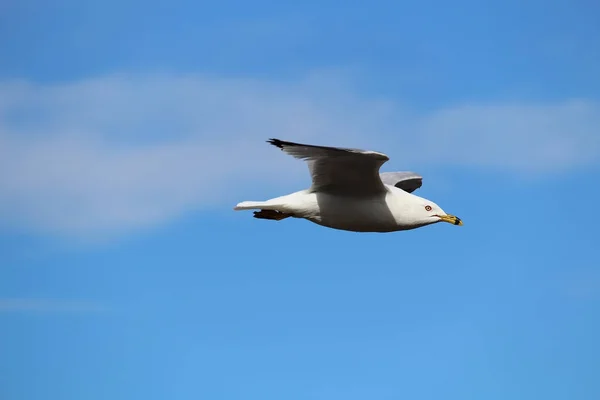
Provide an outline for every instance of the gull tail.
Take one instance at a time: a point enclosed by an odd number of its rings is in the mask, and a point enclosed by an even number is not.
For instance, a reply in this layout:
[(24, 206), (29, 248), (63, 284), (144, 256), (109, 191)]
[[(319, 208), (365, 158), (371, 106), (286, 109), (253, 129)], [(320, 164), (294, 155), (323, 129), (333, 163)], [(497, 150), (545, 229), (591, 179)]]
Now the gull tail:
[(278, 221), (292, 216), (291, 214), (285, 213), (280, 204), (273, 203), (270, 199), (269, 201), (260, 202), (256, 201), (245, 201), (237, 204), (233, 209), (237, 211), (242, 210), (260, 210), (254, 212), (254, 218), (263, 219), (274, 220)]
[(269, 209), (276, 210), (277, 207), (273, 208), (273, 205), (268, 202), (250, 201), (245, 201), (238, 203), (234, 208), (235, 211), (241, 210), (263, 209)]

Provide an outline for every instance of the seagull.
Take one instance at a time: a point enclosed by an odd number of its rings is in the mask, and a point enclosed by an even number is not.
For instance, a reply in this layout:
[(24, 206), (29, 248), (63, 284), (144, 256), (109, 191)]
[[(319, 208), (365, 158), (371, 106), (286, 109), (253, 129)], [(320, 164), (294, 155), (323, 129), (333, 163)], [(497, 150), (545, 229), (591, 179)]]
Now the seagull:
[(441, 222), (445, 222), (455, 225), (463, 225), (460, 218), (446, 213), (435, 203), (412, 193), (422, 185), (422, 176), (412, 172), (379, 172), (382, 165), (389, 160), (388, 156), (380, 152), (340, 147), (333, 147), (304, 144), (269, 138), (267, 142), (277, 147), (287, 154), (307, 162), (312, 181), (310, 188), (264, 201), (243, 201), (235, 206), (233, 210), (255, 210), (254, 217), (260, 219), (279, 221), (290, 217), (304, 219), (324, 227), (340, 230), (358, 232), (375, 232), (384, 233), (409, 230)]

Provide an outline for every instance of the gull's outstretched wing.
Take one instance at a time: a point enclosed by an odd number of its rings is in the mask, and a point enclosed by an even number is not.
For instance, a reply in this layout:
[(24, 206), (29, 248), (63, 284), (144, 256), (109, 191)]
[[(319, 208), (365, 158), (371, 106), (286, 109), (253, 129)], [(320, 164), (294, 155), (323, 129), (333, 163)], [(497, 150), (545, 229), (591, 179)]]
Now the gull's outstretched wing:
[(400, 172), (385, 172), (380, 174), (381, 179), (384, 184), (391, 185), (399, 188), (409, 193), (411, 193), (422, 186), (422, 176), (419, 175), (413, 172), (405, 171)]
[(267, 141), (293, 157), (307, 161), (312, 178), (312, 189), (316, 191), (352, 195), (370, 195), (387, 191), (379, 175), (380, 167), (389, 160), (388, 156), (382, 153), (357, 149), (320, 146), (283, 141), (278, 139), (271, 139)]

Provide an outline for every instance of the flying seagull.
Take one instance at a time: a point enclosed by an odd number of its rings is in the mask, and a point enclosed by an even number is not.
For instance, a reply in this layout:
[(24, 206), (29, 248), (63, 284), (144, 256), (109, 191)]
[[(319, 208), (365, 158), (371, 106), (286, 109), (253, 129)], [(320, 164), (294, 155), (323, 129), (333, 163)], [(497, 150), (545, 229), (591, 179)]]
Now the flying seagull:
[(260, 210), (253, 213), (255, 218), (279, 221), (289, 217), (302, 218), (322, 226), (335, 229), (358, 232), (389, 232), (413, 229), (440, 222), (446, 222), (456, 225), (462, 225), (461, 219), (445, 212), (435, 203), (412, 193), (422, 185), (422, 177), (412, 172), (395, 172), (379, 173), (380, 168), (390, 157), (379, 152), (347, 148), (320, 146), (290, 142), (271, 138), (267, 142), (296, 158), (307, 161), (312, 180), (311, 188), (264, 201), (245, 201), (235, 205), (234, 210)]

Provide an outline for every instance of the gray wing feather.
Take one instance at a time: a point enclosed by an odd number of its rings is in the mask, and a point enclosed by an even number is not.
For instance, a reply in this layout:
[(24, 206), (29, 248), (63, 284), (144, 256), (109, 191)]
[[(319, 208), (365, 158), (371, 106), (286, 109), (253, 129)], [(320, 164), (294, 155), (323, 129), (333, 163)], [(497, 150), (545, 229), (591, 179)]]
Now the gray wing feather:
[(422, 176), (416, 173), (408, 171), (404, 171), (400, 172), (385, 172), (380, 174), (381, 179), (384, 184), (391, 185), (399, 188), (407, 192), (411, 193), (416, 190), (422, 186)]
[(359, 195), (381, 193), (386, 190), (379, 175), (379, 169), (389, 158), (382, 153), (357, 149), (310, 145), (284, 141), (277, 139), (271, 139), (267, 141), (293, 157), (307, 161), (312, 178), (312, 189), (324, 192)]

